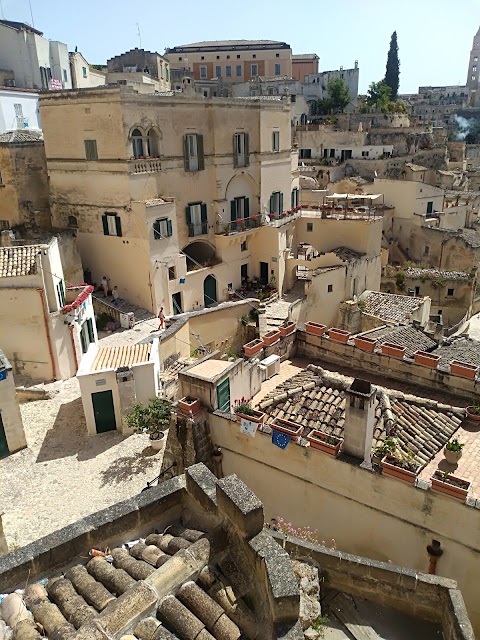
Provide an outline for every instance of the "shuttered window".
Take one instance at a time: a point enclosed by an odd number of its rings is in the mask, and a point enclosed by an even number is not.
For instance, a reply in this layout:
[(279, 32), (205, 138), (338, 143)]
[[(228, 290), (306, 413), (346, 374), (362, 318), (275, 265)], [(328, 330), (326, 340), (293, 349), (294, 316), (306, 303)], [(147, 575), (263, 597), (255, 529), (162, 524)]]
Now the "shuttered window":
[(121, 219), (117, 214), (113, 213), (105, 213), (102, 217), (104, 235), (115, 236), (121, 237), (122, 235)]
[(279, 215), (283, 210), (283, 192), (273, 192), (270, 198), (270, 213), (274, 215)]
[(172, 236), (172, 222), (167, 218), (157, 219), (153, 224), (154, 238), (156, 240), (163, 238)]
[(238, 219), (244, 219), (249, 218), (249, 198), (243, 197), (238, 197), (231, 201), (231, 221), (234, 222)]
[(207, 204), (200, 202), (192, 202), (186, 208), (186, 219), (189, 237), (207, 234), (208, 232), (208, 223)]
[(230, 383), (229, 378), (227, 378), (217, 385), (217, 393), (218, 409), (224, 412), (229, 413), (231, 409), (230, 404)]
[(86, 159), (90, 161), (94, 161), (98, 160), (97, 145), (96, 140), (85, 140), (84, 142)]
[(244, 167), (249, 165), (249, 137), (248, 133), (242, 133), (235, 133), (233, 139), (234, 167)]
[(56, 286), (57, 290), (57, 294), (60, 306), (61, 307), (65, 306), (66, 301), (65, 294), (64, 285), (62, 280), (60, 280), (57, 284)]
[(203, 136), (199, 134), (188, 134), (184, 136), (184, 165), (185, 171), (199, 171), (204, 169), (204, 153)]

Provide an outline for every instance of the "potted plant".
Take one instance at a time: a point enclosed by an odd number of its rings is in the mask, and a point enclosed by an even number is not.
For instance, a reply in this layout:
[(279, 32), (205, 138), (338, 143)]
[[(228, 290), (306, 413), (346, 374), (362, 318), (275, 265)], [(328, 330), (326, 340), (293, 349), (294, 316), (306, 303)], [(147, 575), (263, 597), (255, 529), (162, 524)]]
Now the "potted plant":
[(471, 484), (470, 482), (437, 469), (431, 478), (432, 486), (432, 490), (439, 492), (464, 502), (467, 496)]
[(466, 408), (467, 418), (468, 419), (475, 422), (480, 422), (480, 405), (478, 405), (474, 403)]
[(386, 456), (394, 456), (397, 449), (397, 441), (393, 438), (386, 438), (383, 442), (373, 449), (372, 454), (372, 462), (375, 464), (381, 464), (382, 459)]
[(196, 415), (201, 409), (201, 404), (200, 399), (187, 396), (178, 401), (178, 406), (181, 411), (190, 415)]
[(437, 368), (440, 360), (441, 356), (419, 350), (414, 353), (414, 362), (423, 366), (433, 368)]
[(319, 430), (314, 429), (307, 435), (307, 439), (310, 443), (310, 447), (317, 449), (332, 456), (336, 457), (339, 453), (343, 440), (343, 439), (325, 433)]
[(388, 454), (382, 459), (381, 463), (384, 475), (387, 475), (404, 481), (410, 484), (414, 484), (417, 476), (421, 469), (420, 464), (414, 457), (411, 452), (406, 453), (400, 452), (393, 455)]
[(310, 321), (309, 322), (305, 322), (305, 330), (307, 334), (316, 335), (320, 336), (323, 335), (326, 329), (326, 325)]
[(279, 328), (280, 330), (280, 334), (284, 337), (290, 335), (295, 332), (297, 326), (295, 322), (285, 320)]
[(276, 417), (270, 425), (272, 429), (290, 436), (294, 439), (297, 439), (302, 434), (303, 430), (303, 426), (295, 422), (289, 420), (283, 419)]
[(328, 337), (333, 340), (339, 342), (346, 344), (351, 334), (347, 331), (334, 327), (328, 330)]
[(455, 360), (450, 363), (450, 370), (451, 374), (460, 376), (472, 379), (475, 379), (478, 370), (477, 366), (466, 363), (459, 361)]
[(376, 344), (377, 340), (366, 336), (355, 336), (354, 341), (355, 347), (359, 348), (365, 351), (373, 352)]
[(276, 343), (280, 338), (281, 333), (279, 329), (275, 329), (266, 333), (262, 336), (263, 344), (266, 346), (270, 346)]
[(255, 339), (245, 344), (243, 347), (244, 352), (247, 357), (251, 357), (259, 353), (263, 348), (264, 344), (261, 339)]
[(239, 422), (243, 419), (247, 420), (261, 424), (265, 421), (266, 414), (260, 411), (256, 410), (251, 407), (249, 402), (243, 401), (236, 403), (234, 410)]
[(162, 441), (164, 437), (164, 430), (169, 428), (171, 417), (171, 402), (161, 398), (152, 398), (147, 406), (141, 403), (136, 403), (126, 417), (127, 426), (132, 429), (134, 433), (145, 433), (149, 435), (150, 445), (153, 449), (158, 450), (162, 448)]
[(461, 443), (455, 438), (447, 442), (444, 448), (444, 454), (447, 462), (453, 465), (457, 465), (462, 455), (462, 450), (464, 446), (464, 443)]

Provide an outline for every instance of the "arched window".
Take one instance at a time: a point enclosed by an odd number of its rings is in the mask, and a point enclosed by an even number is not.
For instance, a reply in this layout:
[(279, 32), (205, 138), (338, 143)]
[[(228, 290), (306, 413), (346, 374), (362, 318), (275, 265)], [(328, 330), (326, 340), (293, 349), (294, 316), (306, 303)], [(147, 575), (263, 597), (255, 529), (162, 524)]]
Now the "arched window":
[(151, 128), (148, 132), (147, 142), (148, 152), (148, 156), (153, 157), (157, 157), (160, 155), (159, 150), (159, 136), (155, 129)]
[(76, 227), (78, 226), (77, 222), (77, 218), (74, 216), (68, 216), (68, 226), (71, 227)]
[(131, 136), (132, 142), (133, 156), (137, 158), (145, 156), (144, 152), (143, 137), (141, 131), (138, 129), (133, 129)]

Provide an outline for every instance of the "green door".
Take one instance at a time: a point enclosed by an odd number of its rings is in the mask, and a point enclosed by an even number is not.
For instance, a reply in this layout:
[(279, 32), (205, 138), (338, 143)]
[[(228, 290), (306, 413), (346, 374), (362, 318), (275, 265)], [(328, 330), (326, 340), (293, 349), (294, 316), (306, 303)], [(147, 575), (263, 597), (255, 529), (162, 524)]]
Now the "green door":
[(109, 390), (100, 392), (92, 393), (92, 401), (94, 413), (96, 428), (97, 433), (101, 433), (116, 430), (116, 425), (114, 408), (112, 391)]
[(207, 307), (217, 302), (217, 289), (216, 280), (213, 275), (208, 275), (204, 281), (204, 306)]
[(230, 413), (230, 389), (229, 378), (227, 378), (217, 385), (217, 391), (218, 409), (225, 412)]
[(1, 412), (0, 415), (0, 458), (7, 456), (9, 454), (9, 450), (5, 432), (3, 424)]

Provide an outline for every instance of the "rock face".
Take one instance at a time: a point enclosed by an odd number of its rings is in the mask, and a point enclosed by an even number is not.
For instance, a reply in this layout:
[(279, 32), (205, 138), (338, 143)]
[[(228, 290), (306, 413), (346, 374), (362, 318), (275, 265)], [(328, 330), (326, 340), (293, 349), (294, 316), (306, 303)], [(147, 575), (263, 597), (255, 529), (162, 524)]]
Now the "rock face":
[(307, 629), (311, 626), (312, 622), (318, 618), (321, 614), (320, 597), (320, 586), (318, 572), (317, 568), (305, 563), (294, 560), (292, 560), (293, 569), (299, 584), (300, 596), (300, 615), (299, 620), (303, 630)]

